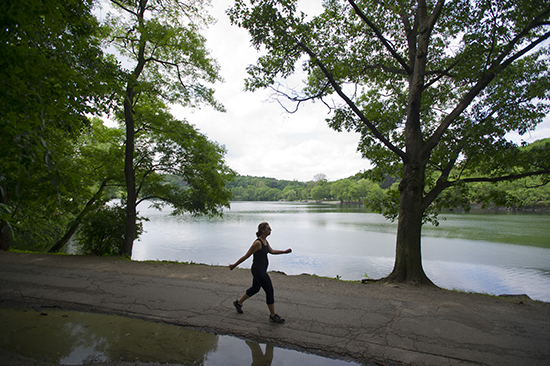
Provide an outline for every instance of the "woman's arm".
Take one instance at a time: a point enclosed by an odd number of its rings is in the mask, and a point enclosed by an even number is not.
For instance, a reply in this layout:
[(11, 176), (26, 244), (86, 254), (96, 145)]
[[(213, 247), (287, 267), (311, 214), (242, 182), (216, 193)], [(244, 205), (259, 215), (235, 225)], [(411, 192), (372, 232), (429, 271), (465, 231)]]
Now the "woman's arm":
[(293, 252), (291, 251), (293, 250), (289, 248), (283, 251), (281, 250), (276, 250), (272, 249), (268, 242), (268, 247), (270, 255), (271, 254), (285, 254)]
[(229, 264), (229, 269), (232, 270), (238, 266), (240, 264), (246, 260), (254, 253), (258, 250), (261, 249), (261, 243), (259, 240), (255, 240), (245, 255), (238, 260), (238, 261), (233, 264)]

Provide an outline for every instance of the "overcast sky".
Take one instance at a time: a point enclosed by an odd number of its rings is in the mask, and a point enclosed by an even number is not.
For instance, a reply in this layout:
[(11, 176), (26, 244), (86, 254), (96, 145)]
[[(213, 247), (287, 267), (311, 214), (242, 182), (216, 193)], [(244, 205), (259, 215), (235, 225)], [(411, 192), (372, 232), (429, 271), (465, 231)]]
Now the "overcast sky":
[[(250, 39), (246, 30), (231, 25), (225, 11), (234, 4), (234, 0), (212, 0), (212, 14), (218, 21), (206, 31), (207, 45), (213, 57), (217, 59), (225, 82), (215, 85), (216, 97), (226, 108), (226, 113), (216, 112), (206, 107), (197, 111), (191, 111), (178, 106), (173, 107), (173, 114), (179, 119), (185, 118), (211, 139), (227, 148), (226, 163), (240, 175), (262, 176), (288, 180), (309, 181), (317, 174), (324, 173), (330, 181), (346, 178), (370, 167), (368, 160), (362, 159), (357, 150), (359, 135), (355, 133), (337, 132), (329, 128), (325, 120), (328, 116), (328, 109), (321, 103), (314, 103), (303, 104), (295, 114), (287, 114), (280, 105), (272, 100), (269, 90), (260, 90), (253, 93), (244, 91), (244, 80), (247, 76), (246, 67), (256, 61), (258, 54), (250, 45)], [(529, 136), (521, 137), (528, 142), (550, 136), (550, 118)], [(321, 0), (302, 0), (301, 4), (306, 14), (312, 14), (321, 10)], [(298, 77), (287, 84), (298, 87), (303, 77)], [(514, 140), (519, 141), (517, 135)]]
[[(225, 82), (215, 86), (217, 99), (225, 106), (227, 113), (216, 112), (208, 108), (193, 112), (177, 106), (173, 110), (175, 117), (184, 117), (212, 140), (224, 145), (227, 150), (226, 160), (229, 166), (242, 175), (261, 176), (300, 181), (310, 181), (316, 174), (323, 173), (332, 181), (347, 177), (369, 168), (369, 162), (361, 158), (361, 154), (356, 151), (360, 135), (352, 133), (339, 133), (329, 128), (325, 120), (328, 116), (328, 109), (321, 103), (302, 105), (297, 113), (289, 114), (277, 103), (272, 100), (269, 90), (261, 90), (254, 92), (244, 92), (244, 80), (247, 76), (246, 67), (257, 60), (258, 54), (250, 45), (250, 39), (246, 30), (231, 25), (225, 11), (233, 4), (233, 0), (213, 0), (213, 16), (218, 20), (216, 25), (211, 26), (205, 34), (212, 56), (217, 59)], [(309, 0), (302, 3), (311, 3), (307, 10), (316, 11), (320, 10), (320, 0)], [(289, 85), (298, 86), (303, 77), (298, 77)]]

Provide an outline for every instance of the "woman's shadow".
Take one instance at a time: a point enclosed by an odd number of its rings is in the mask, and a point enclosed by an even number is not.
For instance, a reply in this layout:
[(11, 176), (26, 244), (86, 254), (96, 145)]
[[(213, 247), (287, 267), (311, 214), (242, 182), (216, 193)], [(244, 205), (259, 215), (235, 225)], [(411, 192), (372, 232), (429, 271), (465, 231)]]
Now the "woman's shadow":
[(266, 345), (266, 350), (264, 354), (259, 344), (257, 343), (246, 341), (246, 343), (250, 349), (252, 354), (253, 361), (251, 366), (269, 366), (272, 364), (273, 356), (273, 346), (270, 345)]

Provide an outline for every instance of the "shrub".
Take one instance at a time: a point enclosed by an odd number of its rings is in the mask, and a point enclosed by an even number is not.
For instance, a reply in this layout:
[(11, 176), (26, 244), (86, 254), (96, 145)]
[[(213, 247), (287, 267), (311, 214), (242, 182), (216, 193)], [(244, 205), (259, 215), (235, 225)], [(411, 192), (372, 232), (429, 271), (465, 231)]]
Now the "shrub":
[[(81, 226), (76, 237), (78, 251), (83, 254), (91, 254), (103, 256), (112, 256), (121, 255), (124, 240), (125, 230), (125, 209), (120, 206), (117, 205), (113, 206), (104, 206), (90, 214), (87, 219)], [(143, 225), (139, 220), (136, 224), (136, 240), (143, 231)]]

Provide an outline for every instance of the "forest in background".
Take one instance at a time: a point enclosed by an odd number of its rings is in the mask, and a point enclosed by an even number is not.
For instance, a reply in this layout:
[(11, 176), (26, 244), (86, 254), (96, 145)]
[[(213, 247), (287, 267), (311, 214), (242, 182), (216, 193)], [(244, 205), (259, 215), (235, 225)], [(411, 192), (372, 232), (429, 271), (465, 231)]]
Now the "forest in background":
[[(294, 180), (279, 180), (275, 178), (237, 175), (227, 186), (231, 191), (233, 201), (338, 201), (342, 203), (363, 203), (374, 210), (379, 209), (382, 202), (390, 200), (391, 196), (398, 194), (399, 179), (386, 174), (384, 181), (374, 181), (372, 172), (368, 171), (335, 181), (328, 181), (325, 174), (319, 173), (309, 181), (305, 182)], [(550, 208), (550, 185), (544, 183), (540, 177), (531, 177), (522, 179), (497, 183), (483, 182), (475, 183), (470, 186), (465, 199), (463, 198), (464, 190), (462, 186), (459, 190), (449, 190), (445, 197), (446, 203), (443, 208), (462, 212), (467, 211), (474, 205), (484, 208), (498, 208), (517, 211), (538, 211), (547, 212)], [(550, 142), (550, 138), (539, 140), (520, 149), (527, 149)], [(177, 180), (173, 177), (168, 179), (173, 183)]]
[[(363, 173), (359, 173), (354, 176), (331, 182), (324, 180), (302, 182), (263, 177), (245, 176), (237, 176), (234, 181), (227, 184), (233, 193), (232, 200), (236, 201), (330, 201), (339, 201), (343, 203), (355, 203), (360, 202), (372, 205), (389, 193), (389, 190), (393, 191), (398, 189), (398, 180), (388, 176), (384, 182), (374, 182), (363, 177)], [(513, 210), (525, 210), (548, 211), (550, 207), (550, 186), (540, 184), (539, 179), (529, 178), (518, 181), (498, 183), (478, 183), (474, 188), (475, 193), (469, 203), (479, 205), (484, 208), (491, 207)], [(485, 203), (480, 200), (493, 197), (496, 203)], [(445, 207), (449, 209), (465, 209), (462, 205)]]
[[(382, 182), (374, 182), (363, 177), (363, 173), (359, 173), (354, 176), (331, 182), (324, 180), (313, 180), (306, 182), (279, 180), (274, 178), (247, 176), (237, 176), (233, 182), (228, 183), (228, 187), (231, 189), (233, 201), (330, 201), (338, 201), (342, 203), (353, 203), (362, 202), (371, 207), (394, 191), (398, 190), (398, 180), (389, 176)], [(473, 192), (469, 204), (476, 204), (483, 208), (493, 207), (518, 211), (525, 210), (546, 211), (550, 210), (550, 185), (542, 185), (537, 178), (529, 178), (512, 182), (492, 183), (479, 183), (472, 187)], [(463, 211), (466, 207), (461, 203), (454, 206), (445, 207), (448, 209)], [(493, 199), (492, 203), (484, 202), (489, 199)]]

